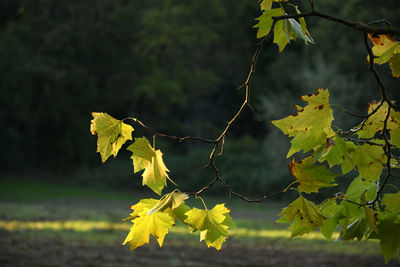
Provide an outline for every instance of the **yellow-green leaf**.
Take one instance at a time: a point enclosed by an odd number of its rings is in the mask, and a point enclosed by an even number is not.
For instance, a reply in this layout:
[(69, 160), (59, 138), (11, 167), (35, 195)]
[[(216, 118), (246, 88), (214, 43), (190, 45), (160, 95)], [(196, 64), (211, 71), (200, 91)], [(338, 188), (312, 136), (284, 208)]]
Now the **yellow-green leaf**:
[(134, 169), (135, 173), (145, 169), (142, 175), (143, 179), (143, 185), (147, 185), (149, 187), (155, 192), (160, 195), (162, 190), (167, 184), (166, 179), (168, 179), (173, 182), (169, 177), (167, 173), (169, 171), (165, 165), (162, 156), (162, 152), (153, 148), (145, 137), (140, 138), (135, 138), (135, 142), (128, 147), (127, 149), (131, 151), (133, 154), (131, 157), (133, 161)]
[(362, 146), (357, 146), (352, 154), (352, 158), (356, 166), (360, 176), (361, 177), (375, 182), (379, 180), (383, 169), (383, 165), (386, 161), (386, 158), (384, 154), (383, 148), (380, 146), (371, 145), (367, 144), (360, 145)]
[(394, 38), (389, 35), (384, 35), (372, 36), (370, 33), (369, 37), (374, 46), (372, 48), (373, 55), (378, 57), (374, 59), (374, 63), (379, 64), (389, 63), (392, 70), (393, 77), (400, 77), (400, 43)]
[(313, 202), (309, 201), (302, 196), (291, 203), (288, 207), (283, 209), (281, 213), (277, 216), (282, 216), (276, 223), (283, 223), (292, 222), (289, 228), (292, 232), (291, 237), (293, 237), (307, 233), (314, 230), (323, 224), (323, 221), (325, 218), (318, 209)]
[(392, 145), (397, 146), (395, 147), (400, 148), (400, 128), (396, 128), (396, 129), (390, 131), (390, 134), (391, 140), (390, 140)]
[(396, 78), (399, 78), (400, 76), (400, 53), (396, 53), (392, 58), (390, 62), (390, 67), (392, 71), (392, 76)]
[(139, 214), (147, 213), (147, 211), (151, 209), (153, 207), (158, 203), (158, 200), (156, 199), (142, 199), (136, 204), (129, 207), (134, 211), (130, 214), (131, 215), (123, 220), (130, 220), (134, 219), (139, 216)]
[(290, 137), (295, 137), (291, 141), (291, 148), (287, 156), (288, 158), (293, 154), (302, 150), (306, 152), (312, 149), (314, 151), (321, 147), (326, 145), (327, 139), (335, 136), (335, 132), (331, 129), (331, 124), (333, 120), (333, 114), (329, 102), (329, 94), (328, 90), (318, 89), (318, 92), (315, 94), (301, 97), (302, 100), (309, 103), (302, 110), (298, 110), (298, 115), (291, 115), (283, 119), (273, 121), (271, 122)]
[(344, 174), (353, 169), (354, 165), (352, 162), (351, 152), (353, 152), (355, 148), (354, 142), (345, 141), (342, 137), (336, 136), (332, 138), (328, 138), (326, 144), (318, 149), (314, 154), (315, 159), (321, 162), (326, 160), (330, 167), (342, 164), (342, 173)]
[(184, 193), (182, 193), (177, 189), (176, 189), (172, 192), (164, 195), (157, 203), (157, 204), (152, 207), (147, 213), (149, 215), (159, 211), (162, 211), (168, 208), (170, 208), (173, 210), (180, 206), (188, 197), (188, 195)]
[(259, 21), (258, 22), (254, 27), (254, 28), (258, 28), (257, 37), (257, 38), (261, 38), (269, 34), (273, 21), (272, 17), (279, 16), (281, 16), (285, 14), (284, 10), (281, 8), (274, 8), (276, 9), (271, 9), (263, 12), (263, 14), (259, 17), (255, 19)]
[(92, 112), (93, 119), (91, 122), (90, 130), (93, 135), (97, 134), (98, 138), (97, 143), (97, 152), (99, 152), (101, 156), (103, 164), (112, 154), (115, 158), (118, 152), (124, 143), (128, 140), (132, 140), (132, 135), (133, 127), (118, 120), (114, 118), (106, 113), (98, 112)]
[(273, 0), (262, 0), (261, 5), (260, 3), (261, 10), (266, 11), (270, 10), (272, 5)]
[(370, 181), (366, 180), (361, 177), (357, 177), (352, 181), (347, 189), (345, 196), (346, 196), (346, 199), (354, 201), (358, 203), (367, 201), (371, 201), (375, 196), (377, 187), (375, 182)]
[(154, 236), (157, 240), (161, 248), (165, 236), (168, 232), (169, 228), (174, 224), (173, 218), (167, 213), (157, 212), (150, 215), (142, 215), (136, 218), (132, 221), (133, 225), (130, 230), (130, 231), (122, 245), (129, 243), (131, 251), (149, 242), (150, 234)]
[(194, 208), (184, 214), (187, 216), (185, 223), (197, 230), (201, 231), (200, 236), (200, 241), (204, 240), (208, 247), (212, 246), (219, 250), (220, 250), (223, 243), (228, 236), (228, 229), (234, 227), (234, 225), (231, 217), (229, 214), (230, 210), (225, 207), (224, 204), (217, 204), (213, 209), (209, 210), (202, 210)]
[[(383, 130), (385, 118), (386, 118), (389, 106), (386, 101), (374, 114), (370, 116), (364, 124), (361, 130), (357, 131), (357, 135), (361, 138), (365, 138), (368, 139), (373, 137), (378, 131), (379, 133)], [(388, 130), (400, 128), (400, 112), (395, 111), (392, 109), (390, 113), (390, 117), (387, 122), (387, 126)], [(368, 114), (372, 113), (380, 104), (376, 102), (374, 102), (369, 104), (368, 109)]]
[(312, 156), (310, 156), (297, 163), (292, 158), (292, 162), (289, 165), (289, 169), (298, 182), (298, 191), (308, 193), (317, 192), (320, 188), (336, 186), (338, 184), (332, 184), (334, 180), (337, 175), (333, 173), (326, 169), (322, 166), (316, 166)]
[(320, 207), (321, 214), (325, 217), (323, 221), (323, 223), (320, 227), (320, 231), (323, 236), (329, 240), (330, 240), (335, 229), (338, 224), (337, 215), (341, 207), (337, 204), (336, 199), (328, 199), (328, 200), (321, 204)]
[(384, 212), (379, 214), (380, 215), (380, 219), (387, 219), (392, 220), (396, 222), (400, 222), (400, 204), (399, 206), (400, 200), (400, 192), (396, 192), (398, 193), (386, 194), (384, 195), (382, 199), (382, 203), (385, 208)]

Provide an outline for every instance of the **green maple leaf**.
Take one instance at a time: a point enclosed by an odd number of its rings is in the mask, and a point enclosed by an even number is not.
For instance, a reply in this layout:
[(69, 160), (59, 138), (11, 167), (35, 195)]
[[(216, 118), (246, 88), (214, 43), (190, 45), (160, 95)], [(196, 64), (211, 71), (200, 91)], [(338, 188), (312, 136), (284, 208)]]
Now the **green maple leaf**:
[(351, 153), (352, 157), (355, 167), (356, 165), (360, 176), (361, 177), (375, 182), (379, 180), (383, 169), (383, 164), (387, 161), (382, 147), (366, 144), (360, 145), (362, 146), (357, 146), (352, 154)]
[[(282, 52), (286, 46), (291, 40), (295, 40), (299, 38), (304, 39), (305, 43), (315, 43), (306, 28), (303, 34), (303, 27), (305, 27), (305, 24), (301, 25), (294, 19), (290, 18), (290, 19), (281, 20), (277, 22), (275, 27), (274, 34), (274, 42), (279, 46), (279, 52)], [(302, 18), (304, 22), (305, 23), (304, 18)]]
[(326, 169), (322, 166), (316, 166), (312, 156), (310, 156), (297, 163), (292, 158), (292, 162), (289, 165), (289, 169), (292, 174), (296, 179), (298, 183), (298, 191), (308, 193), (317, 192), (320, 188), (336, 186), (338, 184), (332, 184), (332, 183), (337, 175), (333, 173)]
[(165, 236), (168, 232), (169, 228), (174, 225), (174, 221), (172, 217), (167, 213), (161, 212), (157, 212), (150, 215), (141, 214), (133, 220), (132, 219), (133, 224), (128, 235), (122, 245), (129, 243), (131, 251), (142, 245), (149, 243), (149, 238), (150, 234), (154, 236), (157, 240), (161, 248)]
[(380, 244), (382, 252), (384, 256), (386, 264), (391, 258), (395, 256), (396, 252), (398, 252), (400, 247), (400, 223), (395, 223), (389, 220), (384, 220), (379, 222), (378, 227), (378, 233), (379, 231), (378, 239), (380, 239)]
[(348, 172), (354, 168), (354, 164), (352, 162), (351, 152), (353, 152), (356, 147), (353, 142), (346, 141), (342, 138), (336, 135), (335, 137), (327, 139), (327, 143), (319, 148), (314, 154), (314, 159), (320, 162), (327, 161), (330, 167), (332, 167), (335, 165), (342, 165), (342, 173), (344, 174)]
[(143, 179), (143, 185), (147, 185), (149, 187), (155, 192), (160, 195), (162, 190), (167, 184), (166, 179), (168, 179), (173, 183), (174, 183), (169, 177), (167, 173), (169, 171), (165, 165), (162, 156), (162, 152), (153, 148), (145, 137), (140, 138), (135, 138), (135, 142), (128, 147), (127, 149), (131, 151), (133, 154), (131, 157), (133, 161), (134, 169), (134, 173), (144, 170), (142, 175)]
[(390, 130), (390, 135), (391, 139), (390, 140), (391, 144), (397, 147), (398, 148), (400, 148), (400, 128), (397, 128), (395, 129), (391, 131)]
[(379, 64), (389, 63), (392, 71), (392, 76), (396, 78), (400, 77), (400, 43), (394, 38), (389, 35), (384, 35), (372, 36), (370, 33), (369, 37), (374, 46), (372, 48), (373, 55), (377, 57), (374, 61), (374, 63)]
[(382, 220), (392, 220), (393, 222), (400, 223), (400, 204), (399, 206), (400, 200), (400, 192), (397, 193), (387, 194), (384, 195), (382, 199), (382, 203), (385, 208), (384, 212), (383, 212), (379, 214), (379, 218)]
[(338, 217), (337, 215), (341, 207), (337, 204), (336, 199), (328, 199), (328, 200), (321, 204), (320, 207), (321, 214), (325, 217), (323, 223), (320, 227), (320, 231), (323, 236), (329, 240), (330, 240), (335, 229), (339, 222), (338, 221)]
[(209, 210), (202, 210), (195, 208), (192, 209), (185, 214), (187, 217), (185, 221), (189, 226), (196, 230), (201, 231), (200, 236), (200, 241), (205, 241), (208, 247), (212, 246), (219, 250), (220, 250), (223, 243), (228, 236), (228, 229), (234, 227), (234, 224), (230, 215), (229, 214), (230, 210), (223, 205), (225, 204), (217, 204), (213, 209)]
[(343, 230), (342, 230), (340, 234), (339, 239), (345, 241), (352, 240), (356, 238), (360, 241), (364, 236), (367, 230), (368, 230), (368, 226), (367, 222), (365, 218), (360, 218), (347, 225), (347, 227)]
[(373, 182), (365, 179), (361, 177), (356, 177), (350, 184), (345, 195), (346, 199), (354, 201), (358, 203), (373, 200), (376, 194), (377, 187), (376, 182)]
[(295, 115), (291, 115), (283, 119), (272, 121), (272, 123), (290, 137), (294, 137), (291, 141), (291, 147), (288, 153), (287, 157), (289, 157), (293, 154), (302, 150), (306, 152), (310, 150), (316, 150), (322, 146), (325, 146), (328, 138), (335, 136), (334, 132), (331, 128), (331, 124), (333, 120), (333, 115), (332, 110), (329, 104), (329, 94), (328, 90), (319, 89), (316, 94), (300, 97), (303, 101), (308, 102), (308, 105), (301, 109), (297, 108), (299, 114)]
[(99, 152), (101, 156), (103, 164), (112, 154), (115, 158), (118, 152), (124, 143), (128, 140), (132, 140), (132, 135), (133, 127), (118, 120), (114, 118), (106, 113), (92, 112), (93, 120), (91, 121), (90, 130), (93, 135), (98, 134), (97, 147), (97, 152)]
[(284, 223), (293, 222), (288, 229), (292, 231), (291, 237), (293, 237), (307, 233), (314, 230), (322, 225), (325, 218), (318, 208), (313, 202), (309, 201), (302, 196), (291, 203), (288, 207), (283, 209), (281, 213), (277, 216), (281, 216), (281, 218), (277, 220), (277, 223)]
[[(387, 115), (389, 105), (385, 102), (374, 114), (370, 116), (364, 124), (361, 130), (357, 131), (357, 135), (361, 138), (364, 138), (368, 139), (373, 137), (378, 132), (382, 132), (384, 125), (384, 121)], [(390, 116), (387, 123), (387, 128), (390, 130), (396, 129), (400, 127), (400, 112), (398, 112), (391, 110)], [(369, 103), (368, 109), (368, 113), (372, 113), (380, 104), (376, 102), (372, 102), (374, 103)]]
[(264, 11), (262, 15), (255, 19), (259, 21), (258, 22), (254, 27), (254, 28), (258, 28), (257, 37), (257, 38), (261, 38), (269, 34), (269, 31), (270, 33), (273, 22), (273, 21), (272, 17), (281, 16), (285, 14), (284, 10), (281, 8), (274, 8), (276, 9), (271, 9)]
[(271, 9), (273, 0), (262, 0), (262, 2), (260, 4), (261, 10), (263, 10), (267, 11)]

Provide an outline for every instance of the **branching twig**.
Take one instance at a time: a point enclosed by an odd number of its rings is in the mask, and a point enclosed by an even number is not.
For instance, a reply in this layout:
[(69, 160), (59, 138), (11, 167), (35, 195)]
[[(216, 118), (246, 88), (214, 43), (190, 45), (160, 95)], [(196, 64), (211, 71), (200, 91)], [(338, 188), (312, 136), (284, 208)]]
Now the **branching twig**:
[[(219, 182), (225, 187), (228, 192), (230, 197), (233, 195), (247, 202), (261, 202), (266, 199), (282, 194), (288, 191), (295, 182), (280, 192), (265, 195), (258, 199), (252, 199), (231, 190), (230, 186), (221, 177), (214, 160), (215, 154), (219, 146), (221, 146), (219, 155), (223, 154), (225, 142), (225, 138), (232, 125), (235, 123), (246, 107), (255, 112), (250, 103), (250, 85), (255, 72), (257, 60), (266, 42), (270, 39), (272, 39), (276, 23), (281, 20), (309, 17), (319, 17), (337, 23), (344, 25), (363, 33), (364, 42), (370, 60), (369, 65), (370, 72), (372, 73), (380, 90), (382, 99), (376, 108), (366, 115), (358, 115), (342, 109), (346, 113), (355, 117), (364, 119), (360, 126), (355, 130), (339, 133), (342, 135), (351, 135), (362, 129), (369, 118), (379, 110), (385, 102), (388, 104), (388, 111), (384, 120), (383, 135), (385, 144), (380, 144), (367, 140), (358, 139), (346, 136), (345, 139), (358, 143), (363, 143), (383, 147), (387, 160), (386, 164), (387, 169), (387, 173), (382, 183), (378, 188), (375, 199), (369, 202), (361, 204), (342, 198), (344, 200), (361, 206), (370, 205), (374, 207), (375, 203), (380, 201), (380, 195), (387, 183), (390, 177), (397, 177), (392, 174), (390, 163), (392, 157), (391, 150), (391, 146), (387, 134), (388, 132), (387, 123), (390, 116), (390, 109), (400, 108), (389, 100), (386, 93), (386, 89), (379, 75), (374, 66), (374, 54), (368, 42), (367, 34), (378, 35), (385, 34), (400, 37), (400, 30), (391, 27), (390, 23), (385, 20), (374, 21), (369, 23), (354, 22), (320, 12), (315, 10), (313, 0), (309, 0), (311, 11), (306, 13), (294, 14), (272, 17), (273, 21), (271, 27), (270, 33), (265, 37), (261, 41), (257, 46), (252, 58), (250, 69), (245, 82), (237, 88), (239, 89), (245, 89), (245, 95), (243, 101), (238, 110), (221, 132), (217, 138), (213, 139), (209, 139), (192, 136), (181, 137), (160, 133), (150, 128), (140, 121), (131, 117), (126, 119), (132, 119), (155, 136), (159, 136), (181, 142), (191, 140), (211, 144), (212, 146), (207, 167), (211, 167), (215, 171), (215, 176), (208, 184), (192, 194), (197, 197), (205, 191), (212, 187), (215, 183)], [(388, 27), (379, 27), (371, 26), (385, 21)]]

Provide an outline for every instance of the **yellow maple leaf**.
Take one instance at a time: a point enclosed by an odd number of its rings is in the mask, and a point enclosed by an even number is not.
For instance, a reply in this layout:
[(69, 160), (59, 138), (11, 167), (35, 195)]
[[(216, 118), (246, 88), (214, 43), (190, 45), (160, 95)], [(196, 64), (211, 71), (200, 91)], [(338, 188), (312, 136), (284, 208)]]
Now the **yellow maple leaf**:
[(167, 184), (166, 179), (168, 179), (173, 183), (174, 183), (169, 177), (167, 173), (169, 171), (164, 162), (162, 158), (162, 152), (153, 148), (145, 137), (140, 138), (135, 138), (135, 142), (128, 147), (127, 149), (131, 151), (133, 154), (131, 157), (133, 161), (134, 169), (134, 173), (144, 170), (142, 175), (143, 179), (143, 185), (147, 185), (149, 187), (155, 192), (160, 195), (162, 190)]
[(98, 134), (97, 147), (97, 152), (99, 152), (101, 156), (103, 164), (112, 154), (115, 158), (122, 145), (128, 140), (132, 140), (132, 135), (133, 127), (118, 120), (114, 118), (106, 113), (98, 112), (92, 112), (93, 119), (91, 122), (90, 130), (93, 135)]

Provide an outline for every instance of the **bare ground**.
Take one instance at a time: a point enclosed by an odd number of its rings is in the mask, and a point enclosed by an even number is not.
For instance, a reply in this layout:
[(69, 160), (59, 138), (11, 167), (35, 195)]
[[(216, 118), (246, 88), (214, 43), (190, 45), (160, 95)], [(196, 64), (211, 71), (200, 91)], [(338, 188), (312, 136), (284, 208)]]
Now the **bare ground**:
[(34, 239), (25, 237), (23, 233), (0, 230), (0, 266), (132, 266), (192, 266), (197, 267), (210, 266), (307, 266), (339, 266), (343, 267), (352, 266), (374, 267), (381, 266), (399, 266), (397, 261), (393, 260), (385, 265), (382, 255), (344, 255), (317, 251), (273, 249), (273, 246), (264, 245), (248, 247), (240, 245), (240, 242), (231, 242), (220, 252), (212, 248), (194, 247), (178, 241), (173, 244), (166, 244), (161, 249), (153, 245), (142, 247), (132, 252), (128, 248), (119, 246), (115, 244), (92, 244), (84, 241), (78, 242), (66, 242), (56, 236), (43, 236)]

